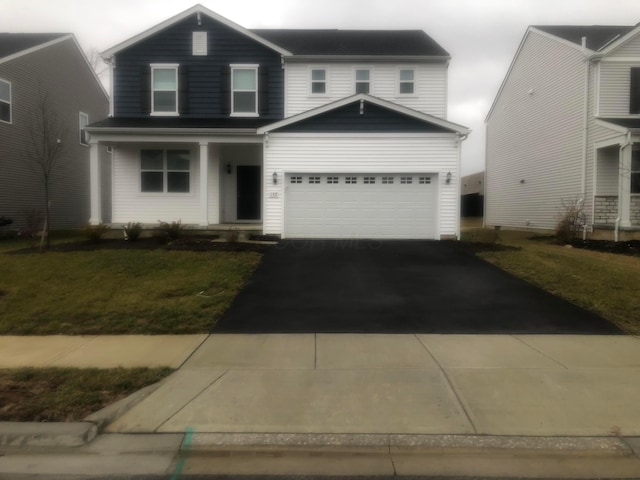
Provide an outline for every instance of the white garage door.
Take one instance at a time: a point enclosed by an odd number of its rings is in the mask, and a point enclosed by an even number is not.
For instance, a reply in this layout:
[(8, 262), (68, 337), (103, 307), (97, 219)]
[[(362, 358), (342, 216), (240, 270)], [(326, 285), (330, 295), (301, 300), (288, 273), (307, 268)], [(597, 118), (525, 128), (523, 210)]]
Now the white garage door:
[(434, 239), (436, 235), (437, 205), (437, 175), (421, 173), (411, 174), (293, 174), (286, 174), (285, 199), (285, 237), (290, 238), (369, 238), (410, 239)]

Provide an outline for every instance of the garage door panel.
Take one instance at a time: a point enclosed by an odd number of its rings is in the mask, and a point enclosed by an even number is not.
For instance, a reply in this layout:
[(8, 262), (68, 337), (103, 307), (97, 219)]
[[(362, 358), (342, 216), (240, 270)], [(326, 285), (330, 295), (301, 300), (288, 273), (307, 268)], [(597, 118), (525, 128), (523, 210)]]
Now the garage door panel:
[[(286, 176), (285, 199), (285, 236), (295, 238), (436, 238), (437, 203), (435, 175), (422, 173), (416, 174), (326, 174), (290, 174)], [(291, 177), (296, 177), (296, 183), (291, 182)], [(309, 182), (310, 176), (314, 182)]]

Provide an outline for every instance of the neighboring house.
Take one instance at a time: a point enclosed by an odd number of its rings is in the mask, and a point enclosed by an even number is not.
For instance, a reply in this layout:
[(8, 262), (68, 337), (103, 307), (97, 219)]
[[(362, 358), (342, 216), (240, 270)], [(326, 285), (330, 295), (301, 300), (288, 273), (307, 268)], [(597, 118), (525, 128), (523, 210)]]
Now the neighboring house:
[[(60, 126), (64, 154), (59, 157), (52, 171), (50, 183), (51, 227), (55, 229), (77, 227), (88, 224), (90, 214), (89, 187), (89, 147), (84, 126), (102, 118), (108, 113), (109, 101), (106, 93), (73, 35), (54, 33), (29, 34), (11, 33), (0, 33), (0, 215), (13, 219), (11, 227), (17, 230), (31, 229), (42, 230), (45, 208), (43, 173), (28, 159), (31, 149), (42, 144), (42, 116), (40, 106), (43, 98), (49, 98), (45, 117)], [(106, 183), (109, 179), (109, 161), (105, 158), (102, 177)], [(106, 219), (110, 215), (107, 202), (102, 214)], [(105, 202), (109, 201), (107, 184)]]
[[(104, 52), (102, 57), (111, 65), (112, 89), (111, 117), (90, 126), (92, 148), (105, 144), (113, 148), (113, 225), (118, 226), (128, 222), (178, 221), (201, 229), (234, 228), (247, 223), (262, 232), (288, 238), (428, 238), (456, 237), (459, 232), (459, 191), (460, 147), (469, 130), (446, 120), (448, 53), (422, 31), (260, 30), (248, 30), (198, 5)], [(100, 223), (99, 189), (93, 188), (92, 223)], [(94, 152), (91, 160), (93, 185), (99, 185), (99, 158)]]
[(485, 222), (489, 226), (521, 227), (554, 229), (564, 208), (562, 203), (578, 202), (584, 209), (587, 230), (613, 239), (616, 228), (627, 236), (638, 235), (640, 231), (640, 26), (533, 26), (528, 28), (486, 120), (487, 129)]
[(461, 184), (461, 217), (482, 217), (484, 210), (484, 172), (480, 172), (462, 177)]

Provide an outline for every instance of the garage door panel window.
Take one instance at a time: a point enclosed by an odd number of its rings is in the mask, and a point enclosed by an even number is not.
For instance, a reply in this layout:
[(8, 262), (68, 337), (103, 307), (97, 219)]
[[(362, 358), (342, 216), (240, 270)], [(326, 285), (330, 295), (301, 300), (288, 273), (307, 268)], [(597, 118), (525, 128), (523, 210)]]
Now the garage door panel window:
[(333, 177), (329, 176), (331, 177), (327, 177), (327, 183), (330, 184), (338, 184), (339, 182), (339, 177)]
[(394, 177), (382, 177), (382, 184), (394, 184)]
[(364, 177), (364, 184), (375, 184), (376, 182), (376, 177)]
[(402, 184), (412, 184), (413, 182), (413, 177), (401, 177), (400, 182)]
[(310, 176), (309, 179), (308, 183), (311, 184), (320, 184), (321, 182), (321, 180), (319, 176)]
[(302, 177), (300, 176), (292, 176), (290, 180), (290, 183), (293, 184), (301, 184), (302, 182)]
[(351, 177), (349, 176), (345, 178), (345, 183), (348, 184), (357, 184), (357, 177)]
[(431, 182), (431, 177), (419, 177), (419, 184), (430, 184)]

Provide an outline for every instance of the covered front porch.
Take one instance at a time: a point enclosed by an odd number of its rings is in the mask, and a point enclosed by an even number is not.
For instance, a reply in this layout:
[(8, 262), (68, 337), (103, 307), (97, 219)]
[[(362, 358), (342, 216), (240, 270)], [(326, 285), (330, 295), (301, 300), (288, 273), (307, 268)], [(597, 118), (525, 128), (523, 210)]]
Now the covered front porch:
[(593, 213), (593, 228), (610, 229), (628, 231), (640, 231), (640, 131), (619, 125), (606, 122), (609, 128), (613, 127), (622, 134), (596, 144), (595, 157), (595, 171)]
[(99, 145), (107, 145), (112, 153), (112, 199), (110, 224), (118, 227), (131, 222), (138, 222), (144, 225), (156, 225), (160, 222), (180, 222), (188, 229), (207, 231), (241, 229), (245, 226), (252, 231), (262, 228), (263, 194), (263, 160), (262, 137), (249, 134), (195, 136), (191, 135), (163, 134), (125, 135), (121, 133), (93, 131), (90, 138), (91, 210), (90, 224), (103, 224), (100, 185), (101, 160), (97, 154)]

